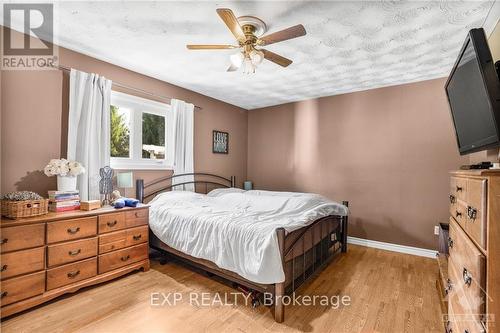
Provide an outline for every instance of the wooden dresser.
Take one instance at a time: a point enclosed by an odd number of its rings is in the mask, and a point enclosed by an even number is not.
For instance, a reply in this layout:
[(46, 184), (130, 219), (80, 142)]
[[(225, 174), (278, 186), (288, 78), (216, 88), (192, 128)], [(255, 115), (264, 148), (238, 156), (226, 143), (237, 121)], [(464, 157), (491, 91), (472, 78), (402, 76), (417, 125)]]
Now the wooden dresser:
[(500, 332), (500, 172), (496, 170), (468, 170), (452, 172), (450, 183), (450, 226), (448, 242), (449, 250), (447, 291), (448, 297), (448, 316), (447, 329), (449, 333)]
[(1, 317), (8, 316), (42, 303), (66, 293), (75, 292), (81, 288), (112, 279), (138, 269), (149, 270), (148, 249), (148, 207), (143, 205), (136, 208), (125, 208), (121, 209), (103, 208), (92, 211), (80, 211), (61, 213), (51, 213), (38, 217), (13, 220), (1, 219), (1, 248), (0, 261), (1, 271), (0, 275), (1, 283)]

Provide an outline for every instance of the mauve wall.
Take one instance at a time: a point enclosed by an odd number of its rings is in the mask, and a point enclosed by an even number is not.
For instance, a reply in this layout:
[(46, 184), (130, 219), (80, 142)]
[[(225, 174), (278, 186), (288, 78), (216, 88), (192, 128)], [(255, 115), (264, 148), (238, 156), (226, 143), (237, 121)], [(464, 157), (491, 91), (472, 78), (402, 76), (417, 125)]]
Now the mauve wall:
[(433, 226), (440, 221), (447, 222), (449, 180), (448, 172), (468, 162), (467, 158), (460, 157), (456, 146), (453, 127), (443, 88), (445, 80), (440, 79), (311, 100), (248, 111), (248, 178), (254, 182), (256, 188), (316, 192), (338, 201), (349, 200), (352, 213), (350, 220), (350, 236), (425, 248), (436, 248), (437, 237), (433, 235)]
[[(17, 190), (32, 190), (46, 195), (47, 190), (55, 188), (55, 177), (47, 178), (42, 171), (49, 159), (66, 156), (69, 80), (68, 74), (57, 70), (52, 71), (3, 71), (1, 77), (2, 90), (1, 135), (2, 148), (1, 157), (1, 193)], [(228, 177), (234, 174), (240, 184), (246, 177), (247, 139), (247, 111), (234, 106), (182, 88), (131, 71), (63, 48), (59, 48), (60, 64), (87, 72), (94, 72), (120, 83), (161, 95), (168, 96), (187, 101), (203, 108), (195, 112), (195, 170), (216, 173)], [(212, 154), (212, 133), (214, 129), (230, 132), (230, 154)], [(136, 171), (134, 176), (149, 180), (168, 174), (170, 171)], [(123, 91), (127, 93), (138, 95), (131, 91)], [(134, 193), (129, 189), (127, 194)]]

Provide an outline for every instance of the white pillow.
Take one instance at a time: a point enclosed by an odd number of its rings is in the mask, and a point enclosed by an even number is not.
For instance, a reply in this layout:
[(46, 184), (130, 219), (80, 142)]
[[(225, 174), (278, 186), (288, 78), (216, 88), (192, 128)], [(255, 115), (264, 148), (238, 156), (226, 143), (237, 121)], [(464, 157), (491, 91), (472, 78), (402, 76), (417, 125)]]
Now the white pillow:
[(218, 188), (211, 191), (207, 194), (207, 196), (212, 197), (218, 197), (225, 194), (234, 193), (238, 193), (247, 192), (243, 190), (238, 188), (230, 187), (232, 188)]

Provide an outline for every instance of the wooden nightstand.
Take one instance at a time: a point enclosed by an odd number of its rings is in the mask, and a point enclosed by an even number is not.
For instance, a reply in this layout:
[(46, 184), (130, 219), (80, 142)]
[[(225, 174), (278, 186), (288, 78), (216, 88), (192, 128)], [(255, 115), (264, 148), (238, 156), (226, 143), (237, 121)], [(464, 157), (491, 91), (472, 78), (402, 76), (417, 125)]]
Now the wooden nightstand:
[(135, 270), (148, 270), (150, 265), (148, 255), (148, 226), (149, 210), (147, 205), (141, 205), (135, 208), (126, 207), (121, 209), (109, 207), (91, 211), (78, 211), (59, 213), (50, 213), (43, 216), (13, 220), (2, 218), (0, 226), (1, 234), (0, 240), (1, 317), (8, 316), (55, 298), (63, 294), (75, 292), (81, 288), (113, 279)]

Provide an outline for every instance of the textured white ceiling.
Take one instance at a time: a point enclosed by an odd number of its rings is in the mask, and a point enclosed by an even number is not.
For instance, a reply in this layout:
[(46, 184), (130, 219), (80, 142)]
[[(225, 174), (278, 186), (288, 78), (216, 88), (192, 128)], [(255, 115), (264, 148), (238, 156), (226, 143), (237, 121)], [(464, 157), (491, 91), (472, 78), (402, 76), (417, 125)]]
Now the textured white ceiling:
[[(59, 3), (56, 15), (59, 43), (63, 46), (247, 109), (256, 108), (312, 98), (424, 80), (448, 75), (468, 30), (482, 25), (493, 2), (475, 1), (422, 2), (418, 1), (359, 1), (345, 2), (319, 1), (199, 2), (63, 2)], [(306, 27), (307, 36), (268, 46), (270, 50), (291, 59), (295, 62), (286, 69), (266, 61), (259, 67), (256, 74), (246, 75), (240, 72), (226, 73), (229, 55), (236, 51), (187, 51), (185, 44), (233, 43), (234, 39), (214, 10), (220, 7), (230, 7), (237, 16), (256, 15), (268, 23), (269, 33), (300, 23)]]

